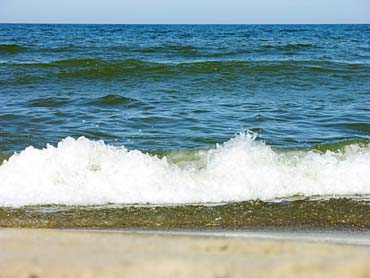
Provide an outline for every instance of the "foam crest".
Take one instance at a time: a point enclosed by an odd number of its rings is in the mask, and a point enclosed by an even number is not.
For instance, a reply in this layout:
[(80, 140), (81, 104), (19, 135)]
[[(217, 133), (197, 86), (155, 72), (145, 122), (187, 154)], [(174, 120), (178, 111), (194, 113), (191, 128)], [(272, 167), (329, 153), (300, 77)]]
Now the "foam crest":
[(370, 149), (354, 144), (348, 145), (341, 151), (320, 153), (312, 151), (298, 151), (278, 152), (262, 142), (255, 140), (255, 135), (247, 133), (238, 136), (225, 143), (207, 151), (193, 151), (191, 156), (188, 151), (182, 157), (181, 152), (176, 154), (176, 163), (172, 163), (170, 157), (159, 158), (136, 150), (130, 151), (123, 147), (108, 146), (101, 141), (92, 141), (82, 137), (77, 139), (69, 138), (64, 139), (56, 146), (48, 145), (43, 149), (27, 148), (21, 152), (12, 156), (0, 166), (0, 206), (17, 207), (27, 205), (46, 204), (87, 205), (112, 203), (125, 204), (162, 204), (227, 202), (257, 199), (266, 200), (297, 195), (311, 196), (316, 195), (363, 195), (370, 194)]

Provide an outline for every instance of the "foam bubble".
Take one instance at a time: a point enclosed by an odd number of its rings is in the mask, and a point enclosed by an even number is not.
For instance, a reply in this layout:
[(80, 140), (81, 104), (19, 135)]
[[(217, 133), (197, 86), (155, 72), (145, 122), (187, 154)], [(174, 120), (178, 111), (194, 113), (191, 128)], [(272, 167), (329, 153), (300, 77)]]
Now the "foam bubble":
[(361, 195), (370, 194), (370, 149), (354, 144), (346, 146), (343, 151), (321, 153), (310, 151), (299, 151), (278, 152), (262, 142), (256, 141), (254, 134), (242, 134), (215, 148), (207, 151), (193, 151), (190, 158), (188, 152), (182, 156), (180, 152), (176, 154), (177, 163), (171, 163), (171, 157), (159, 158), (136, 150), (130, 151), (123, 147), (108, 146), (101, 141), (92, 141), (82, 137), (77, 139), (65, 138), (56, 146), (48, 145), (43, 149), (27, 148), (23, 151), (12, 156), (0, 166), (0, 206), (14, 207), (27, 205), (46, 204), (87, 205), (112, 203), (127, 204), (137, 203), (164, 204), (242, 201), (254, 199), (266, 200), (297, 195)]

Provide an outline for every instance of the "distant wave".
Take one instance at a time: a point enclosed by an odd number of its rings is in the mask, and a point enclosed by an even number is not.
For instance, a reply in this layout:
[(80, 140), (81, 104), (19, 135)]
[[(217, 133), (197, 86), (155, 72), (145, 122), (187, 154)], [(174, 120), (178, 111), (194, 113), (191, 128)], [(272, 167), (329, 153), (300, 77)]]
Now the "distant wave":
[(27, 49), (28, 48), (15, 44), (0, 44), (0, 54), (14, 54), (26, 51)]
[(91, 101), (87, 104), (101, 106), (111, 106), (118, 105), (132, 101), (132, 99), (128, 98), (115, 94), (110, 94), (98, 98)]
[(294, 44), (288, 44), (284, 45), (274, 44), (262, 45), (261, 47), (262, 51), (264, 49), (273, 49), (282, 51), (297, 50), (301, 51), (302, 50), (319, 48), (322, 48), (317, 45), (302, 43), (298, 43)]
[[(275, 50), (280, 51), (302, 51), (312, 49), (317, 49), (321, 48), (319, 45), (306, 43), (296, 43), (283, 45), (279, 44), (268, 44), (245, 48), (218, 48), (213, 50), (213, 51), (203, 46), (199, 47), (188, 45), (158, 45), (142, 47), (138, 46), (120, 45), (106, 46), (102, 47), (94, 46), (69, 45), (57, 47), (44, 47), (34, 48), (35, 52), (44, 53), (48, 55), (51, 53), (75, 53), (89, 51), (98, 52), (103, 51), (111, 53), (130, 53), (134, 55), (139, 54), (145, 55), (147, 54), (151, 56), (157, 54), (164, 55), (167, 57), (172, 57), (201, 58), (212, 58), (225, 57), (227, 56), (232, 57), (249, 53), (268, 53)], [(0, 53), (11, 54), (28, 51), (29, 48), (15, 44), (0, 44)], [(80, 62), (84, 61), (82, 58)]]
[[(370, 65), (366, 64), (345, 63), (330, 61), (301, 61), (297, 60), (277, 61), (250, 61), (228, 60), (215, 60), (193, 61), (178, 63), (164, 63), (154, 62), (137, 59), (115, 60), (85, 59), (73, 59), (69, 60), (60, 60), (48, 63), (4, 64), (7, 66), (22, 67), (24, 71), (29, 70), (35, 71), (42, 70), (39, 75), (33, 75), (28, 77), (27, 82), (31, 81), (35, 78), (40, 78), (49, 72), (53, 77), (57, 77), (61, 79), (68, 78), (97, 79), (125, 77), (135, 75), (139, 77), (147, 75), (161, 77), (161, 76), (176, 75), (210, 74), (215, 73), (240, 74), (258, 74), (265, 75), (278, 73), (282, 75), (287, 74), (294, 74), (299, 75), (303, 73), (326, 73), (347, 74), (362, 73), (370, 70)], [(341, 78), (341, 74), (335, 77)]]
[(142, 48), (128, 48), (127, 50), (135, 52), (144, 53), (164, 53), (173, 52), (177, 54), (175, 55), (190, 56), (198, 56), (199, 54), (199, 48), (193, 46), (179, 45), (159, 45), (161, 46), (157, 46)]
[(241, 201), (257, 199), (266, 200), (297, 195), (310, 196), (338, 196), (370, 194), (370, 149), (368, 145), (354, 144), (345, 145), (336, 151), (292, 151), (278, 152), (262, 142), (255, 140), (255, 135), (247, 133), (238, 136), (223, 144), (209, 150), (204, 150), (167, 153), (160, 157), (144, 153), (138, 150), (129, 151), (124, 147), (115, 147), (107, 145), (100, 141), (91, 141), (83, 137), (78, 139), (66, 138), (55, 147), (50, 145), (43, 149), (27, 148), (23, 151), (11, 157), (0, 166), (0, 206), (16, 207), (25, 205), (48, 204), (72, 204), (85, 205), (115, 203), (124, 204), (159, 204), (225, 202)]
[(30, 104), (31, 107), (57, 107), (65, 105), (69, 103), (69, 102), (68, 98), (52, 97), (45, 97), (43, 98), (39, 98), (31, 101)]

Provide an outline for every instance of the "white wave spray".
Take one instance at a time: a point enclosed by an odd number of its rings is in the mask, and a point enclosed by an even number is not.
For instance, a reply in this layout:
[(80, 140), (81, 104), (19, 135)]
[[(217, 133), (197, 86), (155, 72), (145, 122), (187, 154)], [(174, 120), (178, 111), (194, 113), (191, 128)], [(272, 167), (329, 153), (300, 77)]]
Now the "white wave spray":
[(186, 159), (178, 164), (170, 163), (167, 157), (160, 158), (143, 153), (137, 150), (129, 151), (123, 147), (108, 146), (101, 141), (92, 141), (82, 137), (77, 139), (67, 138), (61, 141), (56, 147), (49, 145), (41, 150), (30, 147), (11, 157), (0, 166), (0, 206), (17, 207), (27, 205), (46, 204), (87, 205), (112, 203), (125, 204), (172, 204), (241, 201), (255, 199), (265, 200), (296, 195), (345, 195), (370, 194), (370, 149), (355, 144), (346, 146), (343, 151), (319, 153), (311, 151), (302, 152), (278, 152), (262, 142), (256, 141), (252, 134), (241, 134), (220, 146), (207, 151), (193, 151), (193, 158), (197, 157), (196, 163)]

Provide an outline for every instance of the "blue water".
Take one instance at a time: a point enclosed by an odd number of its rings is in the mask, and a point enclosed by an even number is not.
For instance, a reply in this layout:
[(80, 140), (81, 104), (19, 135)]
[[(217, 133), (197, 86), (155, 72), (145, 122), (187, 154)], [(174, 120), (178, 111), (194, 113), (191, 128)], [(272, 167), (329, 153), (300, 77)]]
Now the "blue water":
[(29, 205), (171, 204), (240, 202), (252, 200), (274, 200), (282, 198), (329, 198), (335, 196), (370, 199), (370, 25), (19, 25), (1, 24), (0, 30), (0, 207), (18, 207)]
[(48, 143), (55, 144), (67, 136), (103, 140), (109, 144), (147, 151), (207, 148), (226, 141), (242, 131), (249, 130), (259, 133), (259, 139), (276, 148), (312, 148), (318, 145), (368, 140), (370, 135), (370, 25), (78, 25), (21, 25), (1, 24), (0, 32), (0, 153), (7, 154), (22, 150), (30, 145), (40, 148)]

